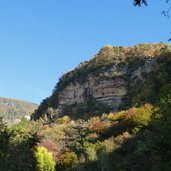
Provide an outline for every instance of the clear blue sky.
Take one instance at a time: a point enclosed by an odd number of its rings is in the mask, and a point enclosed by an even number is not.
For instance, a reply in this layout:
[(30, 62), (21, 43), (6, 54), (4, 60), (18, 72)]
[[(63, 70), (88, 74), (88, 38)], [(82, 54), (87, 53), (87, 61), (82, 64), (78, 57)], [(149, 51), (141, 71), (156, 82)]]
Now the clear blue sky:
[(150, 0), (149, 7), (135, 8), (132, 4), (132, 0), (125, 0), (124, 4), (116, 0), (4, 0), (0, 2), (0, 96), (3, 96), (28, 100), (39, 104), (45, 97), (49, 96), (62, 73), (72, 69), (80, 63), (89, 59), (98, 52), (100, 48), (107, 44), (115, 46), (125, 46), (134, 45), (139, 43), (166, 42), (170, 35), (171, 28), (170, 23), (171, 20), (161, 15), (161, 11), (167, 7), (164, 0), (157, 1), (155, 0)]

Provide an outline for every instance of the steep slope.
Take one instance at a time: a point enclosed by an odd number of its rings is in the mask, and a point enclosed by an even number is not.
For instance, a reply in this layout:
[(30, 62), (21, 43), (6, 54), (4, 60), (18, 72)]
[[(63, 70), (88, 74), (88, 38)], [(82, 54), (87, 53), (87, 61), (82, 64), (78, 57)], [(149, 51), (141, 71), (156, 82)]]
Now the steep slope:
[(36, 108), (37, 110), (38, 105), (25, 101), (21, 100), (13, 99), (4, 97), (0, 97), (0, 117), (4, 117), (2, 118), (7, 121), (9, 123), (13, 122), (15, 119), (19, 119), (23, 116), (28, 115), (28, 116), (32, 114), (33, 113)]
[[(0, 158), (3, 164), (0, 164), (0, 170), (41, 170), (42, 166), (47, 168), (51, 167), (54, 170), (64, 171), (68, 170), (97, 171), (105, 170), (109, 171), (118, 170), (131, 171), (135, 170), (144, 171), (170, 171), (171, 169), (171, 77), (171, 54), (169, 45), (159, 44), (155, 45), (140, 45), (129, 48), (124, 48), (124, 52), (133, 48), (130, 59), (127, 58), (118, 62), (114, 62), (110, 59), (108, 65), (104, 62), (101, 64), (93, 62), (99, 57), (98, 55), (90, 61), (83, 64), (87, 67), (82, 66), (64, 75), (57, 85), (52, 95), (43, 101), (34, 115), (35, 119), (41, 117), (45, 118), (36, 121), (32, 121), (23, 120), (8, 129), (1, 121), (0, 137), (2, 141), (0, 151)], [(119, 107), (109, 99), (109, 94), (122, 86), (118, 82), (118, 86), (115, 84), (110, 85), (109, 81), (117, 80), (119, 76), (121, 80), (125, 81), (125, 94), (121, 95)], [(106, 99), (99, 100), (93, 92), (96, 82), (88, 79), (90, 75), (95, 79), (101, 78), (99, 83), (97, 91), (102, 91)], [(123, 74), (110, 76), (110, 68), (117, 65), (117, 71), (126, 66)], [(78, 99), (78, 91), (72, 95), (71, 86), (74, 91), (86, 88), (86, 93), (83, 93), (82, 98)], [(118, 112), (113, 112), (101, 114), (97, 112), (109, 110), (118, 110)], [(63, 116), (56, 118), (51, 116), (56, 114), (60, 111)], [(114, 98), (118, 97), (118, 93), (112, 93), (110, 97)], [(104, 89), (101, 82), (107, 82)], [(139, 55), (135, 49), (141, 50)], [(105, 73), (104, 77), (98, 76)], [(85, 74), (78, 75), (80, 72)], [(79, 119), (84, 116), (86, 118)], [(114, 49), (108, 46), (107, 48)]]
[[(145, 86), (155, 78), (150, 76), (153, 75), (161, 60), (166, 59), (170, 51), (170, 46), (165, 44), (159, 43), (161, 44), (141, 44), (136, 46), (130, 47), (113, 47), (109, 45), (102, 48), (98, 54), (93, 57), (90, 61), (82, 63), (74, 70), (63, 75), (57, 84), (52, 95), (48, 98), (43, 101), (36, 112), (34, 116), (35, 119), (44, 116), (45, 113), (47, 113), (48, 108), (58, 109), (59, 114), (62, 115), (66, 114), (75, 117), (77, 113), (79, 117), (86, 116), (90, 116), (93, 112), (93, 115), (97, 113), (100, 114), (104, 112), (117, 111), (121, 109), (125, 109), (134, 105), (141, 104), (145, 101), (154, 102), (156, 98), (151, 96), (147, 99), (142, 99), (145, 97), (139, 97), (144, 87), (148, 89), (149, 93), (153, 93), (153, 87)], [(155, 93), (157, 97), (157, 92), (155, 92)]]

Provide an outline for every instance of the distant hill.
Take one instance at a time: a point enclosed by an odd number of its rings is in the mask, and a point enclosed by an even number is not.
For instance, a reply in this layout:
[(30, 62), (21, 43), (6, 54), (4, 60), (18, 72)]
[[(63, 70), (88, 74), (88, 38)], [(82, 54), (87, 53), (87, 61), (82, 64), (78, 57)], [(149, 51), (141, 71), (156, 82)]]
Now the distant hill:
[(24, 116), (27, 115), (31, 115), (37, 107), (38, 105), (33, 103), (21, 100), (9, 98), (4, 97), (0, 97), (0, 116), (4, 118), (3, 119), (9, 123), (13, 122), (15, 119), (19, 119)]

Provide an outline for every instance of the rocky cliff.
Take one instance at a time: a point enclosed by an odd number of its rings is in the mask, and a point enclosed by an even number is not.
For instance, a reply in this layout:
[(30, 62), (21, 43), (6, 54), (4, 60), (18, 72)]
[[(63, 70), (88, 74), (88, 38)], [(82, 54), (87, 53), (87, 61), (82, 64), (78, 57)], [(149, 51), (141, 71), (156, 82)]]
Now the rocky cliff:
[[(52, 95), (48, 98), (43, 101), (36, 112), (34, 116), (38, 118), (46, 112), (48, 108), (58, 109), (60, 115), (77, 112), (79, 111), (80, 104), (85, 104), (91, 100), (92, 101), (100, 106), (107, 106), (110, 110), (115, 111), (126, 107), (138, 103), (142, 103), (144, 100), (136, 100), (135, 96), (136, 97), (141, 95), (143, 88), (146, 85), (150, 82), (152, 73), (154, 73), (160, 60), (164, 58), (170, 51), (170, 46), (161, 43), (159, 44), (141, 44), (136, 46), (130, 47), (113, 47), (109, 45), (102, 48), (98, 54), (93, 57), (90, 61), (82, 63), (74, 70), (65, 74), (60, 80), (57, 84)], [(85, 113), (88, 111), (86, 108), (84, 105)], [(149, 101), (154, 98), (150, 96)], [(103, 110), (99, 111), (99, 112), (103, 113)], [(71, 110), (64, 110), (69, 108)], [(148, 90), (151, 88), (147, 88)]]

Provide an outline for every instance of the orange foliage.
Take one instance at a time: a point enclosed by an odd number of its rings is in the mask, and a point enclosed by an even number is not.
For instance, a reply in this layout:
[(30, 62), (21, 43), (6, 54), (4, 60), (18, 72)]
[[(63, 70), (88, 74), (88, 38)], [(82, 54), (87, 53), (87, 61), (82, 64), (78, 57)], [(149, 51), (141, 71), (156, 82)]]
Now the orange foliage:
[(108, 124), (105, 122), (99, 121), (97, 121), (93, 123), (90, 129), (91, 130), (95, 132), (102, 132), (106, 129), (108, 128)]
[(128, 110), (125, 115), (125, 119), (133, 118), (137, 113), (137, 109), (136, 108), (132, 108)]

